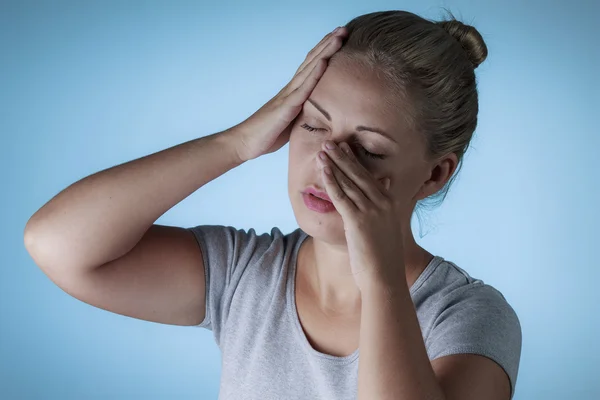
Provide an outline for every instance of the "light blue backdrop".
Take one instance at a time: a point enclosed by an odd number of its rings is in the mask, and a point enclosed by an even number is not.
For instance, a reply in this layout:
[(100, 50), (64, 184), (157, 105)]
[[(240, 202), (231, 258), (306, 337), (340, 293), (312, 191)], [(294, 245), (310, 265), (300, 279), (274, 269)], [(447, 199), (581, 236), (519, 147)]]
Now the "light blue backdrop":
[[(597, 5), (583, 1), (544, 2), (540, 1), (385, 1), (217, 2), (87, 2), (7, 1), (0, 1), (0, 175), (2, 181), (0, 243), (0, 399), (216, 399), (220, 374), (220, 357), (211, 333), (202, 329), (170, 326), (136, 320), (97, 309), (66, 295), (39, 270), (24, 249), (22, 232), (28, 218), (56, 193), (78, 179), (105, 168), (232, 126), (249, 116), (285, 84), (308, 52), (326, 32), (359, 14), (398, 7), (432, 18), (440, 17), (443, 5), (480, 30), (489, 46), (489, 58), (477, 69), (481, 107), (479, 127), (459, 178), (442, 207), (430, 214), (420, 239), (417, 219), (412, 226), (419, 242), (430, 251), (457, 262), (464, 269), (501, 290), (520, 316), (525, 337), (515, 400), (599, 399), (598, 362), (600, 267), (597, 260), (600, 193), (597, 160), (600, 137), (597, 126), (599, 111)], [(161, 217), (159, 223), (186, 226), (209, 223), (228, 224), (265, 231), (276, 225), (288, 231), (297, 227), (287, 194), (287, 148), (251, 162), (208, 184)]]

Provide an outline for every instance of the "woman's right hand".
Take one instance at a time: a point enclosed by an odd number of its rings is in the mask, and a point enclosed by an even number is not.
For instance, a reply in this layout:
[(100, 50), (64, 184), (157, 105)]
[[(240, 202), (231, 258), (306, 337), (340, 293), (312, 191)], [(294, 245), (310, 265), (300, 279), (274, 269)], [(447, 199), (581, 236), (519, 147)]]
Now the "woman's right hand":
[(343, 40), (347, 33), (346, 27), (340, 27), (327, 35), (310, 51), (290, 82), (274, 97), (247, 119), (232, 128), (239, 136), (239, 146), (237, 150), (240, 160), (247, 161), (278, 150), (288, 142), (292, 123), (300, 112), (304, 103), (308, 98), (326, 69), (328, 59), (341, 48)]

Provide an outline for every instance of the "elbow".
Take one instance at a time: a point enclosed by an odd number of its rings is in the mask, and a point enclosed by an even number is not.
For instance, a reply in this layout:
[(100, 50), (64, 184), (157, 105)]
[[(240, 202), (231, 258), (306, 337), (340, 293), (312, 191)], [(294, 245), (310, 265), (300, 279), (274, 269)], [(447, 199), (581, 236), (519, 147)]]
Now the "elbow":
[(49, 259), (48, 251), (44, 249), (43, 240), (38, 224), (32, 222), (33, 216), (27, 223), (24, 230), (24, 247), (31, 257), (37, 266), (44, 270), (44, 268), (48, 263), (48, 257)]
[(27, 251), (32, 257), (36, 250), (37, 240), (36, 242), (35, 224), (32, 222), (33, 218), (32, 216), (27, 222), (25, 226), (23, 236), (24, 234), (24, 246)]
[(65, 246), (61, 244), (59, 238), (50, 231), (44, 227), (32, 217), (27, 223), (23, 233), (24, 247), (35, 263), (45, 274), (52, 278), (62, 271), (65, 271), (70, 263), (70, 261), (64, 257), (65, 253), (63, 250)]

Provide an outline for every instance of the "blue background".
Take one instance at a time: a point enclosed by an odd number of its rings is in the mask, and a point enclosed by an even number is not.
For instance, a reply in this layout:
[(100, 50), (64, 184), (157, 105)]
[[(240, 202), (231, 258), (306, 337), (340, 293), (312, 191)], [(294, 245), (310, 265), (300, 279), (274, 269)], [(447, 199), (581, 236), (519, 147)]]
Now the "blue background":
[[(442, 206), (426, 215), (420, 239), (418, 220), (412, 220), (417, 241), (431, 252), (447, 258), (501, 290), (520, 316), (523, 330), (523, 349), (515, 399), (598, 399), (600, 268), (597, 259), (600, 193), (597, 154), (600, 146), (597, 23), (600, 8), (591, 1), (546, 2), (542, 1), (390, 1), (214, 2), (83, 2), (0, 1), (0, 177), (2, 182), (0, 239), (0, 397), (4, 399), (216, 399), (220, 374), (220, 355), (209, 331), (140, 321), (95, 308), (65, 294), (37, 268), (23, 246), (23, 229), (28, 218), (54, 195), (74, 181), (105, 168), (229, 127), (248, 117), (286, 84), (309, 50), (332, 28), (366, 12), (400, 8), (431, 18), (439, 18), (445, 5), (460, 19), (479, 28), (489, 48), (489, 57), (477, 70), (480, 94), (480, 122), (462, 171)], [(274, 225), (288, 232), (297, 226), (287, 195), (287, 146), (279, 152), (251, 161), (204, 186), (161, 217), (158, 223), (185, 226), (214, 223), (268, 231)]]

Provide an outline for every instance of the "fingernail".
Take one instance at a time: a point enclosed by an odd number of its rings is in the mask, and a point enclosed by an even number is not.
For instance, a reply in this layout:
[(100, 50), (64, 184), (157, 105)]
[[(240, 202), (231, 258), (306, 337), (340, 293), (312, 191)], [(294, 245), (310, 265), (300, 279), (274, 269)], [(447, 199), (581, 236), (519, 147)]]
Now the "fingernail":
[(331, 150), (335, 148), (335, 146), (332, 141), (327, 141), (325, 144), (325, 146), (326, 148)]
[(340, 27), (338, 25), (338, 27), (334, 29), (332, 33), (335, 33), (339, 31)]

